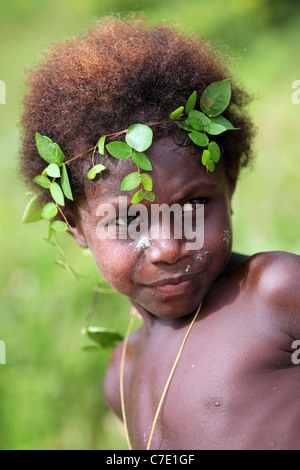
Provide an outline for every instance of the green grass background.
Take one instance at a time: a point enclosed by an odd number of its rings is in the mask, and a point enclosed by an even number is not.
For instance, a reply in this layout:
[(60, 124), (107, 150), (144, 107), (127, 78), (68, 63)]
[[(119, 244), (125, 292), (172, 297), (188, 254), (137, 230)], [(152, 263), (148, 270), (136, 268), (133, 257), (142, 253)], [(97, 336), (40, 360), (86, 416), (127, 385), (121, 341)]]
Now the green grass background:
[[(184, 0), (49, 0), (45, 2), (38, 0), (11, 0), (0, 4), (0, 79), (6, 83), (6, 105), (0, 105), (0, 237), (1, 247), (0, 270), (0, 339), (6, 342), (7, 365), (0, 365), (0, 449), (126, 449), (122, 426), (107, 408), (102, 391), (103, 376), (109, 357), (109, 352), (89, 354), (80, 349), (88, 342), (79, 334), (93, 298), (89, 280), (77, 281), (66, 271), (55, 265), (56, 251), (43, 240), (47, 229), (44, 223), (23, 226), (20, 222), (28, 197), (18, 174), (19, 123), (24, 90), (24, 71), (36, 63), (45, 47), (53, 41), (72, 36), (86, 30), (93, 20), (111, 13), (143, 12), (153, 22), (165, 20), (176, 24), (183, 30), (205, 34), (227, 54), (234, 56), (233, 71), (256, 98), (250, 109), (259, 130), (255, 145), (257, 158), (253, 169), (245, 171), (235, 194), (233, 203), (234, 249), (247, 254), (269, 250), (285, 250), (300, 254), (300, 156), (299, 139), (300, 105), (292, 104), (292, 83), (300, 78), (299, 50), (300, 46), (300, 15), (299, 2), (295, 0), (223, 0)], [(92, 324), (114, 328), (124, 333), (128, 321), (129, 303), (119, 295), (102, 294)], [(69, 235), (62, 235), (61, 240), (71, 265), (79, 272), (89, 274), (95, 282), (97, 274), (91, 258), (83, 255)]]

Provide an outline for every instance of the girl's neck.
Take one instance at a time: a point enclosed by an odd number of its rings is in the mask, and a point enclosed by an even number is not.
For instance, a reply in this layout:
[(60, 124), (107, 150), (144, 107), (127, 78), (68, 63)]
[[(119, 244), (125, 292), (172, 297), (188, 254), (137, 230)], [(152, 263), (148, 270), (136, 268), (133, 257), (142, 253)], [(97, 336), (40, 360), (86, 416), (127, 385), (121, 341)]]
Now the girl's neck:
[(175, 328), (181, 328), (190, 323), (190, 318), (195, 314), (195, 310), (189, 314), (182, 317), (167, 318), (163, 318), (155, 315), (148, 311), (146, 309), (134, 302), (132, 302), (133, 307), (135, 307), (141, 316), (143, 320), (145, 329), (149, 333), (154, 330), (152, 329), (160, 324), (162, 326), (171, 326)]

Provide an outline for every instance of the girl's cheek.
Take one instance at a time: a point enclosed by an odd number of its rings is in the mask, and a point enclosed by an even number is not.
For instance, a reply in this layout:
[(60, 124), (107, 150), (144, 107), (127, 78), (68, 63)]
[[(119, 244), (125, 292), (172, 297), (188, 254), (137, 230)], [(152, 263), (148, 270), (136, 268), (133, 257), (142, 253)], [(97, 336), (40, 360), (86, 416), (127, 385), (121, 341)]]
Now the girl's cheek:
[(135, 263), (132, 255), (134, 252), (134, 247), (130, 247), (128, 242), (124, 247), (124, 243), (116, 240), (108, 241), (108, 240), (98, 241), (97, 245), (92, 247), (91, 250), (96, 266), (100, 274), (110, 285), (120, 291), (120, 286), (127, 284), (130, 280)]
[(227, 228), (223, 230), (220, 237), (221, 242), (226, 246), (231, 246), (232, 240), (232, 234), (230, 229)]

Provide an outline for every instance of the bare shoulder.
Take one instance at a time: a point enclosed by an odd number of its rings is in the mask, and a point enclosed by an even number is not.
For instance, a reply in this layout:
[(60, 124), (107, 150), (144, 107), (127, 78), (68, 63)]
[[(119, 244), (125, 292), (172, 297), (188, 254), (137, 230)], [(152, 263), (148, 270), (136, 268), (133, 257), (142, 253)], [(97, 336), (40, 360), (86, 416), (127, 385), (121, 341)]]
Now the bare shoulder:
[(245, 268), (247, 272), (251, 285), (257, 289), (261, 295), (270, 297), (275, 300), (289, 295), (295, 290), (299, 290), (300, 284), (300, 256), (286, 252), (275, 251), (269, 252), (259, 253), (248, 258), (245, 264)]
[(297, 326), (296, 328), (300, 334), (300, 256), (291, 253), (290, 252), (271, 252), (259, 253), (249, 258), (244, 265), (246, 282), (251, 292), (254, 292), (257, 297), (263, 303), (274, 310), (281, 311), (292, 324)]

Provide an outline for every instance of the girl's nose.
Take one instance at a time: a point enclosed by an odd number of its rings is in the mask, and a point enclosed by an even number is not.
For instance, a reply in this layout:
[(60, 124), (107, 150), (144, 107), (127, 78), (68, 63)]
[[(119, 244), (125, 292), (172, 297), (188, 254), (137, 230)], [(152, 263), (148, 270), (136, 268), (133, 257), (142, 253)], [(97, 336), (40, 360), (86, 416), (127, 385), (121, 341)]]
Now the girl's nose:
[(159, 263), (161, 262), (169, 264), (173, 264), (177, 262), (181, 258), (187, 254), (184, 241), (179, 239), (169, 238), (171, 239), (163, 239), (151, 240), (151, 245), (146, 251), (147, 259), (152, 263)]

